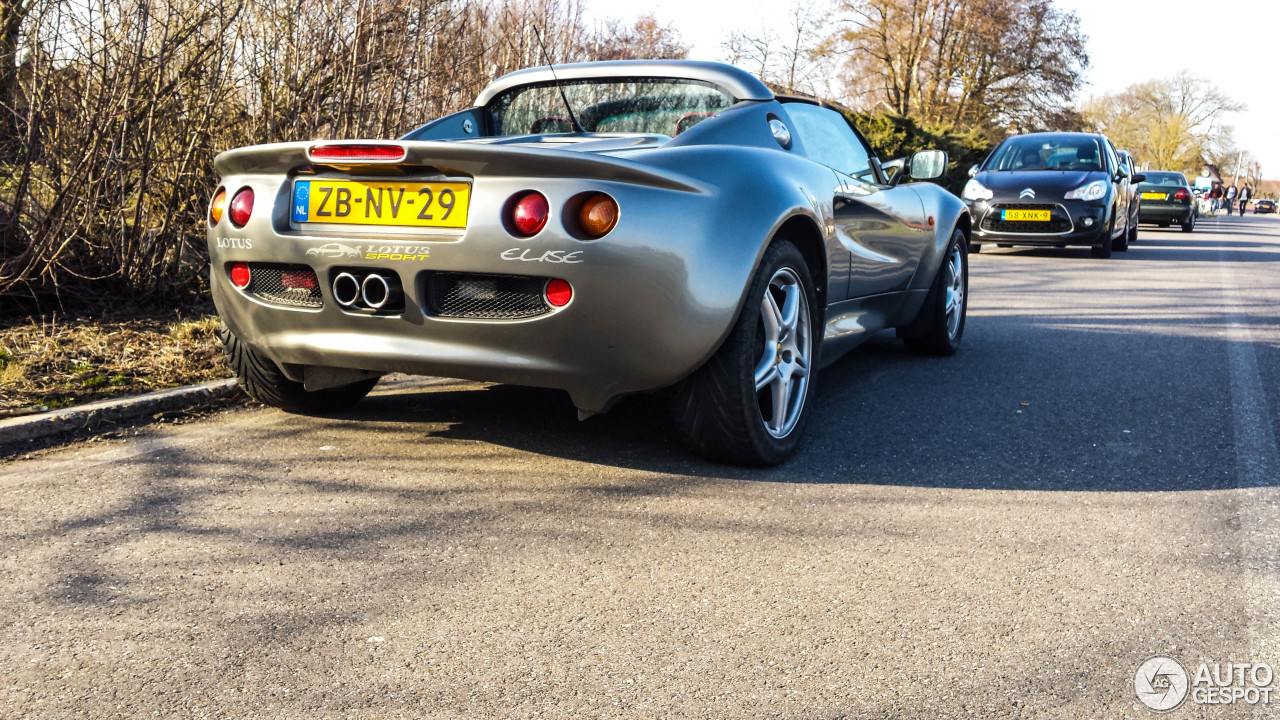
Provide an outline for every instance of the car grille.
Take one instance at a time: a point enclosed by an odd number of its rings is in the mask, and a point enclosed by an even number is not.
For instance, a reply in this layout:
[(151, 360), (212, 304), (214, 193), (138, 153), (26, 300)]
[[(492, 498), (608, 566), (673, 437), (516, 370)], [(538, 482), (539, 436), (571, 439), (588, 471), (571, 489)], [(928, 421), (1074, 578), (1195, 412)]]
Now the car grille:
[[(984, 217), (981, 228), (985, 231), (997, 233), (1020, 234), (1063, 234), (1071, 231), (1073, 227), (1069, 214), (1062, 205), (1054, 203), (1004, 203), (992, 205)], [(1051, 218), (1048, 222), (1028, 221), (1006, 221), (1000, 218), (1002, 209), (1033, 210), (1050, 210)]]
[(427, 314), (440, 317), (475, 319), (522, 319), (536, 317), (552, 311), (544, 299), (545, 278), (517, 276), (452, 273), (431, 273), (426, 281)]
[(245, 293), (265, 303), (282, 306), (304, 308), (319, 308), (323, 306), (323, 300), (316, 273), (307, 265), (250, 263), (250, 284), (244, 289)]

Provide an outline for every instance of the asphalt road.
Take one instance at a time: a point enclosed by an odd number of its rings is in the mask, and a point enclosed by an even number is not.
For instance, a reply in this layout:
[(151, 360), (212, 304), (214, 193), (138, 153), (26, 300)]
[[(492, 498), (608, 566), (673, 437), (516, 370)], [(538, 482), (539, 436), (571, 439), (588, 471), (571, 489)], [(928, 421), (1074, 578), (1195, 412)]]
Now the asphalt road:
[[(1144, 228), (1139, 244), (1111, 261), (1091, 260), (1087, 251), (1001, 250), (974, 256), (966, 346), (952, 359), (913, 358), (887, 334), (822, 373), (809, 437), (794, 461), (770, 471), (742, 471), (692, 460), (675, 444), (657, 402), (638, 400), (580, 425), (566, 399), (554, 392), (446, 381), (393, 381), (341, 418), (315, 419), (250, 407), (129, 437), (41, 452), (0, 466), (0, 718), (125, 717), (490, 717), (1079, 718), (1156, 717), (1134, 698), (1134, 670), (1153, 654), (1173, 656), (1192, 672), (1202, 662), (1268, 662), (1280, 672), (1280, 459), (1280, 219), (1206, 219), (1195, 234)], [(1171, 717), (1276, 717), (1280, 707), (1196, 706), (1190, 698)]]

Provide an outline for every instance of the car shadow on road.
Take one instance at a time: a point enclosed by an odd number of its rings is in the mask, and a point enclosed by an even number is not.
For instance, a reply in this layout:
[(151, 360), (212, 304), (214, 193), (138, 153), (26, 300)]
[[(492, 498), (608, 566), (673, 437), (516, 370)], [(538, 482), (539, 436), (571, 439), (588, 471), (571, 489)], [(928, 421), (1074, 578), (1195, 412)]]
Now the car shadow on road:
[[(891, 334), (882, 334), (821, 373), (805, 442), (794, 459), (775, 469), (746, 469), (694, 459), (674, 435), (661, 396), (628, 398), (611, 412), (580, 423), (566, 396), (558, 391), (508, 386), (445, 385), (372, 396), (342, 417), (346, 423), (366, 424), (385, 442), (390, 431), (409, 443), (431, 438), (488, 443), (526, 453), (669, 475), (793, 483), (855, 483), (977, 489), (1104, 491), (1180, 491), (1234, 488), (1242, 482), (1235, 466), (1232, 392), (1225, 339), (1210, 325), (1178, 333), (1150, 327), (1149, 320), (1120, 317), (1071, 319), (1007, 315), (973, 318), (964, 351), (954, 358), (923, 358), (908, 354)], [(1275, 347), (1256, 345), (1260, 366), (1274, 370), (1280, 363)], [(1130, 362), (1158, 374), (1162, 381), (1141, 380), (1126, 369)]]
[[(1093, 260), (1089, 248), (1076, 247), (1058, 248), (1036, 248), (1028, 247), (994, 248), (984, 247), (980, 257), (992, 257), (994, 262), (1001, 257), (1046, 258), (1095, 261), (1104, 265), (1129, 260), (1149, 260), (1195, 262), (1215, 262), (1221, 260), (1225, 251), (1233, 262), (1280, 262), (1280, 252), (1275, 252), (1278, 246), (1272, 243), (1252, 243), (1224, 242), (1216, 238), (1211, 239), (1197, 238), (1194, 233), (1188, 234), (1178, 231), (1150, 230), (1144, 229), (1140, 240), (1124, 252), (1114, 252), (1111, 258), (1103, 260)], [(1231, 236), (1250, 235), (1275, 238), (1274, 234), (1233, 231)]]

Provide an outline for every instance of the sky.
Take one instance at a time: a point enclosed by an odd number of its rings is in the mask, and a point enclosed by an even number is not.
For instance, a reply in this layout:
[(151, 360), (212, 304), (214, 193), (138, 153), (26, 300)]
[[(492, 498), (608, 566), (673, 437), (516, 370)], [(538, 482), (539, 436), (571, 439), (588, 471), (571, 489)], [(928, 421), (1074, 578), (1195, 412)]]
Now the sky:
[[(1184, 69), (1210, 79), (1231, 97), (1247, 105), (1246, 111), (1227, 117), (1226, 123), (1235, 126), (1235, 140), (1261, 163), (1264, 177), (1280, 179), (1280, 3), (1276, 0), (1247, 0), (1238, 2), (1102, 0), (1057, 0), (1058, 7), (1077, 13), (1088, 42), (1091, 65), (1087, 73), (1088, 84), (1078, 100), (1123, 89), (1131, 84), (1173, 75)], [(692, 59), (724, 60), (721, 44), (731, 31), (756, 32), (770, 23), (785, 24), (792, 2), (759, 2), (755, 0), (587, 0), (588, 16), (629, 21), (645, 13), (654, 13), (662, 23), (671, 23), (692, 48)]]

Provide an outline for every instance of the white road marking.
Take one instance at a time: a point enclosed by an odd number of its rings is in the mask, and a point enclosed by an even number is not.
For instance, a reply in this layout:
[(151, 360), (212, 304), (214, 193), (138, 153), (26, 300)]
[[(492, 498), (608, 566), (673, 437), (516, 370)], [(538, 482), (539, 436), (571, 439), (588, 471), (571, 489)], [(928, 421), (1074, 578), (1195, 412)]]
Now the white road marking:
[(1249, 324), (1245, 320), (1246, 311), (1228, 244), (1219, 247), (1218, 262), (1224, 306), (1225, 337), (1232, 399), (1232, 417), (1237, 477), (1241, 552), (1246, 571), (1240, 579), (1244, 587), (1245, 614), (1251, 640), (1250, 656), (1239, 662), (1273, 662), (1275, 649), (1280, 646), (1280, 592), (1275, 581), (1275, 550), (1280, 544), (1280, 464), (1275, 432), (1271, 422), (1267, 396), (1258, 367), (1255, 339)]

